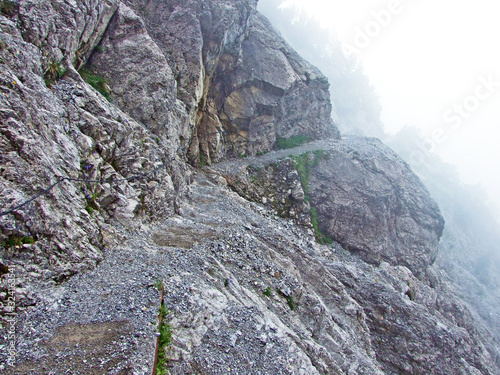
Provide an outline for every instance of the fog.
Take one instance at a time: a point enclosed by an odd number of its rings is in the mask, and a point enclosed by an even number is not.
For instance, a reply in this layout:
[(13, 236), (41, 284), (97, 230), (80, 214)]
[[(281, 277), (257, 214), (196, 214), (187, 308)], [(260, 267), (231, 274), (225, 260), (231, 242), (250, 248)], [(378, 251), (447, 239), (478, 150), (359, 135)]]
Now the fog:
[[(418, 128), (418, 138), (412, 140), (415, 161), (426, 158), (423, 154), (437, 155), (443, 161), (453, 165), (464, 183), (481, 186), (487, 194), (485, 201), (494, 209), (496, 218), (500, 218), (500, 149), (497, 145), (500, 134), (500, 26), (497, 17), (500, 12), (500, 4), (494, 1), (458, 2), (446, 0), (440, 2), (403, 0), (382, 1), (354, 0), (348, 2), (337, 0), (261, 0), (258, 8), (276, 24), (285, 22), (281, 18), (293, 18), (296, 25), (308, 23), (325, 29), (321, 33), (325, 46), (332, 40), (326, 40), (326, 36), (337, 41), (352, 63), (366, 74), (382, 107), (379, 118), (367, 118), (368, 122), (380, 120), (386, 134), (393, 135), (407, 126)], [(322, 45), (317, 35), (300, 32), (292, 35), (289, 29), (286, 36), (295, 46)], [(315, 52), (296, 49), (323, 71), (329, 69), (316, 53), (322, 49), (317, 47)], [(338, 68), (332, 66), (339, 63), (331, 59), (331, 70)]]
[(500, 25), (495, 18), (499, 14), (500, 6), (490, 0), (463, 4), (444, 0), (438, 4), (425, 0), (414, 1), (408, 0), (377, 1), (259, 0), (259, 9), (273, 24), (302, 56), (318, 67), (328, 77), (333, 108), (332, 117), (342, 133), (378, 137), (391, 147), (412, 166), (439, 205), (446, 222), (436, 266), (447, 274), (447, 280), (453, 280), (455, 292), (474, 307), (500, 343), (500, 226), (500, 180), (499, 171), (500, 149), (497, 145), (500, 137), (500, 51), (499, 46)]

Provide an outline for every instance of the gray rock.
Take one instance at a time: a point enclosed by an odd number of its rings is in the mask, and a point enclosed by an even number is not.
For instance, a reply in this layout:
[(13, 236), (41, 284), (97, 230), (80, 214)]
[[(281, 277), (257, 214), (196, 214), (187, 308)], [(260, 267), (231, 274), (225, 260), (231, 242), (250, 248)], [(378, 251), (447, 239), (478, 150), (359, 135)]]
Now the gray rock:
[[(0, 217), (1, 269), (0, 302), (4, 308), (14, 299), (17, 311), (15, 368), (7, 367), (7, 352), (0, 351), (2, 373), (150, 373), (153, 361), (159, 294), (152, 287), (158, 279), (164, 282), (174, 341), (167, 349), (170, 373), (277, 374), (498, 374), (498, 345), (440, 274), (430, 268), (442, 227), (439, 212), (410, 169), (377, 141), (351, 138), (341, 141), (330, 119), (328, 84), (319, 71), (300, 58), (257, 12), (254, 0), (132, 0), (120, 1), (90, 0), (70, 1), (21, 1), (10, 16), (0, 15), (0, 204), (3, 211), (27, 200), (64, 177), (61, 183), (29, 204)], [(297, 135), (334, 138), (255, 157), (274, 148), (277, 137), (288, 138)], [(356, 253), (350, 254), (338, 242), (328, 246), (315, 244), (311, 206), (317, 210), (318, 227)], [(289, 157), (326, 149), (310, 160), (315, 166), (306, 177)], [(104, 79), (110, 100), (82, 78), (82, 65)], [(224, 159), (228, 160), (205, 171), (195, 171), (188, 162), (198, 165)], [(226, 159), (230, 155), (249, 154), (249, 159)], [(0, 335), (8, 340), (7, 325), (1, 325)], [(427, 284), (414, 277), (425, 270)], [(301, 221), (301, 227), (275, 213)]]
[[(226, 162), (215, 166), (226, 178), (230, 186), (241, 195), (256, 202), (261, 202), (265, 196), (267, 206), (276, 210), (281, 216), (294, 218), (301, 225), (311, 226), (314, 216), (317, 221), (317, 235), (330, 237), (351, 251), (357, 253), (366, 261), (376, 264), (385, 261), (395, 265), (407, 266), (417, 275), (422, 275), (435, 260), (444, 224), (438, 207), (418, 178), (404, 161), (378, 140), (365, 138), (349, 137), (339, 141), (319, 141), (293, 149), (237, 162)], [(311, 215), (312, 207), (316, 215)]]
[(56, 7), (47, 2), (31, 1), (20, 1), (18, 18), (23, 27), (23, 38), (44, 52), (44, 69), (47, 69), (48, 65), (53, 62), (59, 63), (64, 61), (74, 64), (78, 67), (86, 60), (99, 41), (107, 27), (111, 18), (118, 7), (119, 0), (92, 0), (76, 1), (71, 0), (64, 2), (58, 2)]
[(444, 222), (437, 206), (424, 186), (406, 163), (391, 150), (375, 139), (348, 137), (327, 152), (327, 157), (323, 158), (316, 168), (312, 170), (309, 183), (310, 189), (311, 205), (316, 208), (321, 230), (351, 251), (360, 253), (361, 257), (367, 261), (378, 264), (383, 260), (392, 264), (408, 266), (417, 276), (436, 260), (439, 240), (443, 232)]
[(207, 150), (201, 146), (202, 154), (208, 161), (219, 160), (220, 146), (209, 139), (214, 136), (224, 139), (226, 151), (234, 155), (254, 155), (274, 149), (277, 137), (288, 138), (299, 135), (307, 136), (313, 139), (338, 136), (338, 132), (330, 119), (331, 109), (326, 78), (314, 67), (307, 63), (290, 48), (264, 17), (256, 14), (249, 18), (249, 27), (245, 38), (241, 43), (241, 51), (239, 55), (223, 55), (224, 63), (212, 78), (208, 93), (210, 101), (206, 100), (206, 104), (198, 131), (198, 139), (209, 138)]

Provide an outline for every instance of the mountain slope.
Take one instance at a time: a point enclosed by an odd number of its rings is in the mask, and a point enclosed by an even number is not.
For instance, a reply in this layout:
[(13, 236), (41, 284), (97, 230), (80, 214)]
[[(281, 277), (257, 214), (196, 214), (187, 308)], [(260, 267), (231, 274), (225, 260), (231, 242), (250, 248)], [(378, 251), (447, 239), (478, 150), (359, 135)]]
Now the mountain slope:
[[(416, 373), (497, 374), (496, 349), (489, 334), (449, 289), (437, 289), (441, 280), (430, 268), (443, 224), (439, 211), (410, 168), (392, 152), (371, 139), (342, 140), (330, 117), (331, 106), (326, 77), (300, 57), (256, 10), (256, 1), (85, 0), (2, 3), (0, 19), (0, 95), (1, 208), (0, 225), (2, 288), (2, 334), (10, 351), (2, 350), (2, 371), (15, 374), (84, 373), (149, 374), (153, 365), (156, 318), (160, 304), (156, 280), (166, 286), (167, 323), (173, 328), (172, 344), (165, 349), (170, 373), (257, 374), (387, 374)], [(270, 171), (268, 184), (247, 184), (253, 203), (230, 190), (231, 177), (217, 169), (226, 163), (236, 169), (244, 156), (254, 156)], [(258, 156), (279, 148), (313, 140), (321, 140), (310, 148), (326, 158), (307, 161), (300, 147), (295, 162)], [(351, 254), (339, 244), (319, 245), (321, 231), (350, 248)], [(410, 217), (417, 218), (401, 231), (391, 223)], [(381, 248), (371, 227), (380, 218), (375, 232), (390, 240)], [(288, 205), (294, 198), (305, 209), (295, 216)], [(340, 189), (327, 194), (320, 187), (331, 181)], [(387, 207), (381, 203), (374, 185), (387, 193)], [(330, 216), (329, 207), (340, 207), (346, 198), (348, 208)], [(328, 137), (337, 147), (314, 148)], [(343, 162), (353, 169), (334, 169)], [(422, 213), (409, 209), (423, 204)], [(332, 223), (342, 222), (339, 233)], [(271, 196), (276, 204), (265, 206)], [(352, 185), (358, 193), (347, 192)]]

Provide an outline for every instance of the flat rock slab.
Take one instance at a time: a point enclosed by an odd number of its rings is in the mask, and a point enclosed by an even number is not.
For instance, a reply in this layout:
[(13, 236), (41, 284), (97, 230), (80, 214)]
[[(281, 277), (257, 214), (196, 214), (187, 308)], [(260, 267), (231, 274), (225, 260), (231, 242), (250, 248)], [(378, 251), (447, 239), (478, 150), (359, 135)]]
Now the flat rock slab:
[[(101, 374), (111, 372), (119, 366), (121, 362), (126, 361), (126, 356), (116, 356), (116, 352), (120, 352), (120, 337), (133, 335), (133, 331), (127, 321), (118, 321), (110, 322), (82, 324), (69, 324), (58, 328), (56, 334), (50, 339), (40, 345), (47, 351), (47, 357), (41, 361), (27, 361), (16, 368), (16, 373), (49, 373), (55, 369), (61, 369), (65, 368), (73, 374)], [(131, 367), (125, 366), (115, 374), (128, 374)]]
[(164, 247), (173, 247), (189, 249), (196, 243), (205, 240), (211, 239), (216, 237), (217, 231), (209, 227), (184, 225), (179, 224), (175, 225), (171, 224), (160, 230), (153, 233), (152, 236), (153, 241), (156, 245)]

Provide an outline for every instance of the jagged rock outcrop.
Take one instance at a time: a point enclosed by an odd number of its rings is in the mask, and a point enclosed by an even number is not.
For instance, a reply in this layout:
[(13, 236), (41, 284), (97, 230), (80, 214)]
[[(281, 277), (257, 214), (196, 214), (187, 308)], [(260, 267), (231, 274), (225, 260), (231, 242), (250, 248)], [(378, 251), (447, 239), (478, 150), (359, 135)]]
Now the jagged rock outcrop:
[[(246, 160), (235, 163), (224, 163), (216, 167), (225, 175), (229, 185), (246, 198), (259, 202), (264, 198), (267, 205), (281, 215), (293, 218), (301, 224), (311, 225), (311, 207), (318, 226), (316, 230), (340, 243), (349, 250), (358, 253), (366, 261), (377, 264), (383, 261), (408, 267), (417, 275), (423, 274), (436, 258), (439, 240), (442, 234), (444, 223), (437, 206), (421, 182), (404, 161), (378, 140), (354, 137), (349, 137), (340, 141), (316, 142), (313, 148), (309, 146), (284, 151), (271, 156)], [(289, 159), (280, 159), (287, 155), (296, 155)]]
[[(373, 140), (341, 140), (330, 118), (328, 83), (320, 72), (297, 55), (256, 11), (254, 0), (117, 0), (48, 1), (16, 1), (0, 15), (0, 201), (2, 212), (59, 183), (29, 204), (0, 217), (1, 276), (0, 302), (15, 300), (16, 323), (3, 324), (1, 334), (11, 346), (7, 329), (15, 328), (18, 353), (0, 351), (1, 370), (9, 374), (42, 374), (71, 372), (150, 373), (156, 337), (152, 323), (157, 315), (155, 281), (165, 283), (174, 343), (166, 349), (171, 373), (362, 374), (434, 373), (439, 374), (498, 374), (494, 361), (498, 351), (488, 334), (448, 288), (434, 289), (440, 276), (414, 277), (432, 262), (442, 223), (437, 211), (414, 175), (391, 152)], [(225, 159), (233, 176), (252, 160), (259, 162), (238, 177), (239, 193), (260, 202), (254, 205), (228, 189), (219, 165), (204, 171), (192, 167)], [(291, 139), (296, 135), (304, 139), (331, 138), (323, 148), (316, 143), (248, 159), (227, 159), (231, 156), (262, 154), (274, 149), (278, 138)], [(343, 242), (355, 255), (343, 249), (341, 244), (317, 245), (311, 227)], [(312, 158), (279, 161), (276, 155), (300, 154), (312, 151)], [(277, 217), (276, 213), (299, 220), (306, 228)], [(330, 194), (325, 196), (321, 187), (327, 183)]]
[[(171, 147), (167, 137), (159, 138), (145, 123), (139, 123), (108, 101), (94, 89), (84, 82), (73, 66), (69, 65), (64, 78), (51, 84), (46, 82), (51, 67), (58, 70), (64, 66), (52, 54), (72, 45), (73, 51), (67, 51), (67, 58), (73, 58), (77, 64), (76, 52), (88, 39), (79, 37), (81, 44), (70, 43), (62, 47), (64, 27), (52, 33), (50, 48), (41, 43), (39, 48), (24, 39), (38, 41), (33, 33), (53, 26), (54, 19), (59, 17), (71, 24), (70, 16), (62, 11), (66, 8), (48, 8), (58, 16), (36, 19), (35, 9), (24, 3), (19, 7), (18, 21), (1, 16), (2, 68), (0, 75), (3, 94), (0, 99), (1, 133), (1, 184), (2, 211), (21, 203), (62, 178), (66, 180), (37, 200), (9, 215), (1, 217), (2, 243), (26, 242), (23, 249), (17, 250), (11, 247), (4, 257), (24, 259), (24, 268), (33, 265), (39, 277), (60, 279), (61, 274), (71, 274), (92, 266), (102, 259), (106, 236), (102, 227), (105, 221), (120, 221), (127, 225), (135, 225), (132, 221), (171, 215), (174, 211), (175, 196), (189, 178), (185, 163), (180, 161), (176, 147)], [(164, 167), (146, 180), (124, 180), (129, 177), (151, 171), (164, 163)], [(95, 22), (99, 21), (109, 9), (98, 2)], [(16, 22), (32, 27), (22, 35), (16, 26)], [(103, 184), (85, 183), (81, 179), (103, 180)], [(47, 53), (51, 62), (47, 68), (44, 57)], [(180, 112), (174, 121), (181, 122), (183, 117)], [(75, 11), (74, 15), (78, 21), (80, 12)], [(96, 33), (103, 31), (96, 26)], [(87, 27), (93, 26), (89, 19)], [(44, 9), (37, 10), (45, 15)]]
[(316, 209), (321, 230), (345, 246), (349, 250), (360, 253), (361, 258), (378, 265), (383, 260), (396, 265), (402, 265), (409, 268), (417, 275), (423, 273), (434, 261), (437, 255), (439, 240), (443, 232), (444, 222), (435, 203), (424, 186), (406, 163), (394, 152), (377, 140), (349, 137), (342, 141), (311, 172), (309, 184), (311, 203)]
[[(206, 2), (192, 1), (182, 5), (175, 2), (166, 5), (162, 2), (127, 1), (130, 8), (121, 5), (99, 47), (104, 53), (94, 53), (88, 62), (89, 67), (95, 68), (110, 80), (111, 98), (116, 97), (121, 108), (138, 119), (147, 111), (145, 121), (163, 125), (169, 122), (161, 117), (171, 112), (171, 103), (166, 90), (172, 82), (170, 67), (177, 83), (177, 96), (184, 104), (189, 120), (180, 133), (171, 135), (173, 139), (191, 140), (188, 155), (190, 162), (197, 165), (220, 160), (226, 155), (253, 155), (274, 149), (277, 137), (288, 138), (297, 134), (314, 138), (338, 136), (338, 131), (332, 123), (327, 80), (320, 72), (297, 55), (262, 16), (252, 12), (254, 2)], [(147, 61), (164, 68), (154, 74), (148, 73)], [(137, 95), (138, 88), (154, 90)], [(168, 59), (168, 64), (162, 63), (160, 59)], [(131, 56), (123, 61), (119, 56)]]
[(14, 13), (18, 22), (21, 27), (23, 39), (39, 49), (42, 54), (43, 69), (47, 69), (49, 63), (66, 61), (64, 63), (75, 64), (77, 69), (91, 54), (105, 31), (119, 4), (119, 0), (83, 0), (52, 3), (35, 1), (16, 1), (3, 3), (15, 4), (14, 9), (10, 14)]
[[(273, 150), (277, 137), (286, 138), (302, 134), (313, 139), (338, 136), (338, 132), (330, 119), (331, 109), (326, 78), (314, 67), (307, 63), (290, 48), (262, 16), (256, 15), (250, 19), (248, 35), (242, 42), (240, 56), (223, 56), (225, 63), (215, 74), (207, 96), (211, 101), (204, 100), (207, 108), (213, 107), (222, 126), (227, 135), (226, 149), (231, 150), (233, 155), (253, 155)], [(214, 132), (212, 121), (206, 121), (202, 118), (199, 131), (205, 134), (210, 134)], [(206, 157), (217, 160), (217, 150), (210, 146)]]

